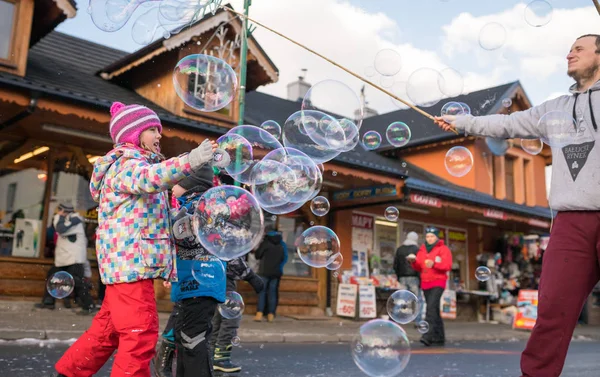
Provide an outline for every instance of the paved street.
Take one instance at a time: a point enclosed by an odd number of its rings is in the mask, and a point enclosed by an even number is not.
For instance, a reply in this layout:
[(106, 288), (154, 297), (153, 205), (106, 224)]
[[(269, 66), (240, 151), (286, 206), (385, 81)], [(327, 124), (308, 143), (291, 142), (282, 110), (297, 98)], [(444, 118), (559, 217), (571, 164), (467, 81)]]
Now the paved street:
[[(235, 360), (245, 367), (239, 376), (324, 377), (357, 377), (365, 375), (353, 364), (348, 344), (262, 344), (258, 343), (244, 344), (242, 338), (242, 345), (234, 352)], [(415, 344), (409, 365), (401, 376), (420, 377), (512, 377), (519, 376), (519, 354), (524, 346), (524, 342), (463, 342), (451, 344), (443, 349), (427, 349)], [(0, 376), (23, 377), (49, 376), (54, 362), (58, 359), (67, 346), (64, 342), (58, 343), (45, 340), (0, 342)], [(562, 376), (573, 376), (590, 377), (598, 375), (598, 354), (600, 354), (600, 341), (574, 341), (571, 346), (566, 366)], [(99, 372), (96, 377), (109, 377), (110, 364)]]

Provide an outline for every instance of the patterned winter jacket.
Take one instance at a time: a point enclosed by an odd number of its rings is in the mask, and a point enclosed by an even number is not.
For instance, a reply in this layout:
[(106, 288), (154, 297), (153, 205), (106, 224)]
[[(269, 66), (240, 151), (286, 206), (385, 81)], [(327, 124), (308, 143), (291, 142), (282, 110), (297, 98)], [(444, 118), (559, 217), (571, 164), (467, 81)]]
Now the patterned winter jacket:
[(175, 252), (171, 236), (168, 202), (166, 191), (192, 172), (187, 155), (169, 159), (159, 163), (156, 155), (127, 144), (117, 146), (105, 156), (96, 161), (90, 184), (90, 188), (93, 199), (99, 203), (96, 242), (96, 249), (101, 279), (104, 284), (126, 283), (155, 278), (176, 279)]

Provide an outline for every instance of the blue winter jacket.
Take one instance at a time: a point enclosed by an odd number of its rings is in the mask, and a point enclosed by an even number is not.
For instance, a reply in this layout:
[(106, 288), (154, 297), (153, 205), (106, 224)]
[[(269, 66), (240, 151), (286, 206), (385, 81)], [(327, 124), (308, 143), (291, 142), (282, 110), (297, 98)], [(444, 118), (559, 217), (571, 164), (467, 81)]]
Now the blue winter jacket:
[[(176, 240), (177, 250), (177, 270), (178, 282), (173, 282), (171, 289), (171, 301), (178, 302), (188, 298), (201, 297), (211, 297), (215, 299), (219, 302), (224, 302), (226, 293), (226, 273), (227, 263), (220, 260), (203, 248), (196, 237), (194, 236), (184, 240)], [(181, 206), (187, 209), (189, 217), (193, 213), (196, 203), (202, 194), (196, 194), (191, 196), (184, 196), (178, 199)]]

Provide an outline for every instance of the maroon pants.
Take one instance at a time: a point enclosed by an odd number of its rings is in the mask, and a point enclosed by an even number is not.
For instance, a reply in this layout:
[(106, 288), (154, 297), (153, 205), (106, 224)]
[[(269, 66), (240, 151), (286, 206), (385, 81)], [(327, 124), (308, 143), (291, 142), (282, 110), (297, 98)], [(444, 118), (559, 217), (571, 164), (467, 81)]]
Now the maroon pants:
[(100, 310), (93, 320), (90, 328), (71, 346), (57, 363), (55, 367), (58, 372), (68, 377), (91, 377), (103, 366), (113, 353), (117, 349), (110, 377), (150, 377), (150, 362), (154, 355), (158, 336), (158, 317), (152, 280), (143, 280), (132, 283), (107, 285), (104, 301)]
[(523, 377), (558, 377), (562, 371), (572, 335), (585, 301), (600, 278), (599, 256), (600, 252), (600, 211), (583, 211), (579, 212), (560, 212), (555, 218), (548, 247), (543, 256), (542, 271), (539, 288), (538, 317), (533, 331), (521, 358), (521, 368)]

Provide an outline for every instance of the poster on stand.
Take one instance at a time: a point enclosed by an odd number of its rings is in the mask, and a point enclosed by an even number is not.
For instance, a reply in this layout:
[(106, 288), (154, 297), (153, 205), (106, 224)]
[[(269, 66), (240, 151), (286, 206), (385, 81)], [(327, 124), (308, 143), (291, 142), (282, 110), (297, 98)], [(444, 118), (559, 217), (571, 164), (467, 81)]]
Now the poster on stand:
[(33, 258), (39, 257), (40, 247), (40, 235), (41, 221), (33, 219), (17, 219), (15, 225), (14, 236), (13, 241), (12, 256), (28, 257)]
[(338, 290), (336, 312), (337, 316), (354, 318), (356, 314), (357, 285), (353, 284), (338, 284)]
[(359, 304), (359, 318), (376, 318), (377, 314), (376, 301), (376, 293), (375, 286), (371, 286), (361, 285), (358, 290)]
[(441, 298), (440, 307), (440, 314), (442, 318), (447, 319), (456, 319), (457, 314), (456, 309), (457, 311), (456, 302), (456, 291), (452, 290), (445, 290)]
[(352, 248), (353, 252), (352, 261), (353, 275), (359, 277), (369, 277), (369, 273), (368, 258), (373, 248), (373, 231), (374, 217), (360, 214), (352, 214)]
[(513, 325), (513, 329), (521, 329), (532, 330), (536, 322), (537, 318), (538, 294), (538, 290), (520, 290), (518, 295), (517, 306), (517, 312), (514, 318)]

